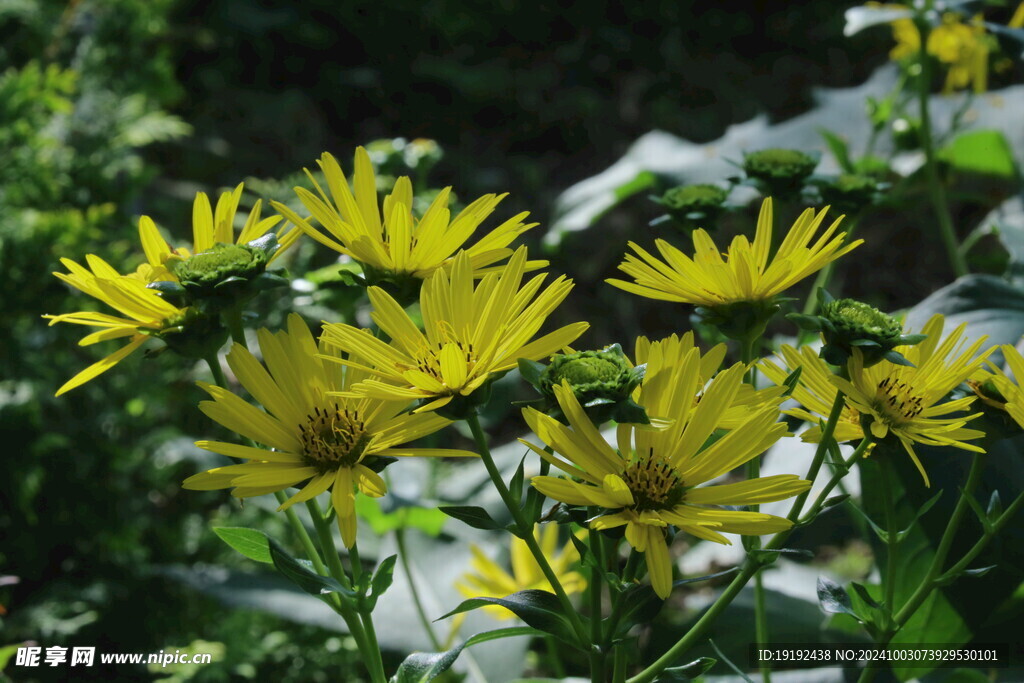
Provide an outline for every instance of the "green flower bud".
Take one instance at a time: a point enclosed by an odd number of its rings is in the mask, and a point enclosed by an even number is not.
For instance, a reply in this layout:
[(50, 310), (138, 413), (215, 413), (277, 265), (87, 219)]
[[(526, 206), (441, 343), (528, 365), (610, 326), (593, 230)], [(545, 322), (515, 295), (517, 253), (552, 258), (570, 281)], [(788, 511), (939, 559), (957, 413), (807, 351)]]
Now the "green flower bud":
[(744, 154), (743, 169), (748, 177), (763, 184), (769, 194), (783, 197), (792, 196), (799, 193), (806, 179), (812, 174), (820, 159), (820, 155), (811, 155), (798, 150), (771, 148)]
[[(205, 310), (217, 310), (246, 301), (260, 291), (287, 284), (286, 280), (277, 275), (266, 272), (266, 267), (274, 253), (280, 248), (275, 234), (269, 233), (246, 244), (216, 244), (210, 249), (195, 254), (187, 258), (173, 257), (167, 261), (168, 268), (179, 280), (180, 286), (196, 305)], [(180, 297), (179, 289), (168, 285), (155, 286), (167, 297)]]
[(670, 217), (683, 227), (691, 230), (700, 227), (712, 229), (717, 218), (728, 196), (728, 191), (712, 184), (696, 184), (673, 187), (667, 190), (659, 197), (651, 197), (652, 201), (664, 207)]
[(218, 316), (205, 314), (195, 307), (189, 307), (178, 316), (164, 320), (164, 326), (158, 331), (152, 331), (149, 335), (161, 339), (172, 351), (186, 358), (199, 359), (206, 359), (216, 354), (228, 338), (228, 330), (220, 324)]
[(632, 367), (619, 345), (615, 344), (602, 349), (555, 355), (548, 366), (524, 359), (520, 360), (520, 372), (544, 397), (538, 401), (528, 402), (559, 419), (564, 419), (556, 399), (554, 387), (568, 383), (575, 396), (596, 425), (610, 420), (635, 423), (648, 424), (649, 420), (644, 409), (630, 399), (633, 391), (642, 381), (646, 366)]
[(877, 203), (880, 198), (883, 185), (871, 176), (858, 174), (843, 174), (830, 181), (824, 181), (819, 184), (819, 188), (823, 202), (843, 213), (853, 214)]
[(818, 355), (832, 365), (845, 366), (855, 347), (860, 349), (865, 367), (869, 367), (884, 359), (896, 364), (909, 365), (909, 361), (894, 348), (918, 343), (924, 339), (925, 335), (903, 335), (901, 323), (895, 318), (865, 303), (851, 299), (833, 299), (825, 290), (819, 289), (819, 316), (791, 314), (787, 317), (806, 330), (820, 332), (825, 343)]

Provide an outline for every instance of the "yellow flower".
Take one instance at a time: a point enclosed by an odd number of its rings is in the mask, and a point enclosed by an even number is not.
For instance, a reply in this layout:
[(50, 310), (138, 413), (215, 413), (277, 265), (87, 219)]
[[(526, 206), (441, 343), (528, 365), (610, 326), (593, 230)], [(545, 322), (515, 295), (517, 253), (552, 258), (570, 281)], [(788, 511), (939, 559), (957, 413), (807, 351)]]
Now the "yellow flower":
[[(398, 178), (390, 194), (383, 199), (383, 216), (378, 205), (376, 180), (369, 156), (363, 147), (356, 149), (352, 190), (337, 160), (325, 152), (318, 163), (324, 174), (329, 196), (307, 171), (318, 194), (299, 187), (294, 188), (305, 207), (327, 232), (318, 230), (285, 205), (275, 202), (274, 207), (320, 243), (373, 269), (389, 274), (424, 279), (443, 266), (450, 265), (452, 255), (464, 248), (469, 254), (473, 270), (479, 272), (513, 253), (509, 246), (517, 237), (538, 224), (522, 222), (530, 214), (523, 212), (507, 220), (468, 248), (463, 247), (477, 229), (490, 215), (506, 195), (487, 194), (471, 203), (451, 220), (448, 204), (452, 188), (443, 189), (418, 221), (412, 212), (413, 190), (409, 177)], [(530, 263), (530, 269), (546, 266), (546, 261)]]
[(1013, 28), (1018, 29), (1024, 27), (1024, 2), (1021, 2), (1017, 7), (1012, 17), (1006, 26), (1009, 28)]
[(930, 319), (921, 332), (928, 337), (918, 345), (896, 347), (914, 366), (897, 365), (885, 360), (865, 369), (859, 349), (855, 349), (849, 363), (849, 380), (833, 375), (829, 380), (844, 393), (848, 404), (870, 422), (870, 431), (875, 438), (882, 439), (891, 434), (901, 442), (929, 487), (930, 481), (913, 447), (914, 443), (939, 446), (950, 446), (976, 452), (984, 452), (982, 448), (965, 442), (983, 437), (983, 432), (963, 427), (970, 420), (978, 417), (980, 413), (962, 417), (943, 417), (968, 408), (975, 400), (973, 396), (942, 402), (949, 392), (976, 372), (993, 349), (978, 353), (984, 342), (984, 337), (967, 347), (963, 334), (966, 324), (960, 325), (942, 341), (944, 319), (940, 314)]
[[(988, 62), (990, 47), (990, 39), (985, 29), (982, 16), (978, 14), (970, 24), (964, 22), (961, 16), (952, 12), (945, 12), (942, 17), (942, 21), (929, 32), (926, 44), (927, 53), (949, 68), (943, 92), (948, 93), (971, 86), (975, 92), (981, 93), (987, 89)], [(912, 19), (904, 18), (891, 23), (896, 44), (890, 52), (890, 58), (895, 61), (916, 58), (921, 46), (920, 32)]]
[(98, 256), (86, 255), (88, 269), (69, 259), (60, 259), (70, 273), (54, 272), (55, 276), (71, 286), (99, 300), (119, 312), (123, 317), (103, 313), (86, 311), (57, 315), (45, 315), (50, 321), (50, 325), (63, 322), (101, 328), (80, 340), (79, 344), (83, 346), (114, 339), (129, 338), (129, 343), (113, 353), (75, 375), (56, 392), (58, 396), (87, 382), (113, 367), (140, 347), (151, 337), (177, 332), (188, 315), (188, 309), (177, 308), (137, 279), (122, 275)]
[[(800, 435), (804, 442), (817, 443), (822, 439), (819, 421), (827, 420), (839, 390), (830, 380), (834, 372), (815, 350), (807, 346), (797, 349), (784, 344), (778, 357), (784, 367), (769, 359), (762, 360), (757, 366), (771, 381), (781, 386), (790, 374), (798, 368), (802, 368), (798, 383), (791, 395), (803, 407), (784, 410), (786, 414), (800, 418), (812, 426)], [(845, 404), (834, 432), (835, 441), (842, 443), (862, 440), (864, 435), (860, 423), (860, 412)]]
[[(1016, 423), (1024, 430), (1024, 391), (1020, 386), (1020, 382), (1024, 380), (1024, 358), (1015, 347), (1008, 345), (1002, 345), (1001, 350), (1012, 374), (1013, 380), (998, 366), (990, 365), (992, 373), (984, 379), (990, 379), (1005, 400), (1005, 404), (997, 406), (1007, 412)], [(993, 401), (988, 402), (995, 405)]]
[(241, 383), (267, 410), (263, 412), (228, 390), (204, 383), (199, 383), (214, 399), (200, 403), (200, 409), (213, 420), (244, 437), (273, 449), (267, 450), (227, 442), (197, 441), (198, 447), (248, 462), (217, 468), (187, 478), (183, 487), (196, 490), (212, 490), (235, 487), (232, 495), (243, 498), (279, 491), (306, 482), (281, 508), (310, 499), (330, 489), (345, 546), (352, 547), (356, 538), (355, 489), (373, 497), (383, 496), (388, 489), (375, 468), (381, 457), (434, 456), (476, 456), (465, 450), (413, 448), (404, 445), (447, 426), (451, 422), (433, 414), (412, 415), (402, 412), (406, 403), (363, 398), (342, 398), (335, 395), (363, 376), (359, 370), (325, 362), (306, 324), (295, 313), (288, 317), (288, 332), (272, 333), (263, 328), (257, 333), (266, 368), (245, 348), (236, 344), (227, 356), (228, 364)]
[(370, 331), (338, 323), (325, 325), (322, 339), (331, 346), (367, 359), (365, 363), (336, 359), (340, 363), (363, 369), (374, 377), (353, 385), (348, 394), (388, 400), (429, 400), (416, 411), (433, 410), (446, 405), (458, 396), (469, 396), (494, 376), (516, 367), (518, 358), (543, 359), (575, 340), (587, 329), (588, 323), (574, 323), (530, 341), (572, 288), (572, 281), (560, 276), (542, 291), (543, 273), (521, 284), (526, 262), (526, 247), (517, 250), (503, 271), (489, 273), (475, 285), (472, 258), (466, 251), (458, 253), (450, 274), (440, 269), (425, 282), (419, 297), (424, 329), (423, 333), (400, 306), (385, 290), (373, 286), (367, 289), (373, 308), (372, 319), (392, 340), (390, 344), (374, 337)]
[(772, 242), (772, 201), (767, 197), (762, 204), (753, 244), (744, 236), (735, 237), (723, 259), (719, 249), (706, 231), (698, 228), (692, 235), (695, 252), (693, 260), (664, 240), (657, 240), (656, 245), (664, 260), (660, 260), (630, 241), (637, 255), (628, 254), (618, 268), (635, 279), (635, 283), (610, 278), (607, 282), (626, 291), (649, 298), (692, 304), (712, 308), (739, 302), (762, 302), (770, 300), (790, 287), (861, 244), (862, 239), (844, 245), (845, 233), (835, 234), (841, 218), (836, 220), (812, 245), (812, 240), (825, 217), (826, 209), (816, 213), (811, 209), (806, 209), (789, 231), (773, 258), (769, 259)]
[[(672, 364), (682, 362), (693, 349), (698, 349), (699, 359), (698, 389), (693, 397), (694, 407), (701, 401), (705, 386), (718, 371), (727, 353), (727, 346), (723, 343), (717, 344), (706, 353), (701, 353), (695, 343), (693, 331), (689, 331), (681, 336), (674, 335), (653, 343), (643, 336), (636, 338), (635, 349), (636, 363), (662, 368)], [(719, 419), (719, 428), (727, 430), (732, 429), (744, 423), (751, 413), (755, 412), (768, 403), (778, 406), (778, 400), (785, 389), (778, 387), (769, 387), (759, 390), (744, 382), (739, 388), (736, 396)], [(633, 400), (639, 401), (642, 387), (637, 387), (633, 394)], [(667, 423), (663, 418), (654, 420), (659, 427)], [(656, 419), (662, 416), (651, 416)]]
[[(552, 587), (524, 540), (512, 536), (511, 547), (511, 573), (485, 555), (481, 549), (474, 544), (470, 546), (472, 557), (471, 565), (473, 572), (464, 574), (454, 586), (467, 598), (480, 597), (505, 597), (519, 591), (531, 589), (553, 591)], [(534, 536), (567, 595), (583, 591), (588, 583), (581, 573), (573, 569), (579, 560), (570, 540), (559, 552), (557, 548), (558, 536), (558, 525), (552, 523), (543, 526), (539, 533), (535, 527)], [(483, 608), (496, 618), (504, 620), (516, 617), (512, 612), (501, 606), (492, 606)]]
[[(234, 233), (235, 218), (244, 186), (241, 182), (234, 191), (221, 193), (214, 210), (206, 193), (198, 192), (193, 204), (193, 244), (191, 248), (183, 247), (172, 249), (161, 235), (153, 220), (148, 216), (141, 216), (139, 226), (139, 234), (147, 262), (138, 269), (135, 276), (147, 283), (161, 281), (177, 282), (178, 278), (168, 269), (168, 262), (182, 261), (196, 254), (210, 251), (216, 244), (231, 244), (244, 245), (265, 235), (281, 222), (281, 216), (261, 217), (261, 200), (256, 201), (236, 239)], [(303, 232), (286, 224), (277, 230), (276, 236), (281, 248), (270, 257), (271, 262), (294, 244)]]
[[(617, 449), (608, 444), (587, 417), (570, 390), (564, 386), (554, 387), (561, 407), (569, 426), (531, 408), (524, 409), (524, 417), (536, 435), (556, 453), (551, 455), (538, 446), (523, 442), (573, 479), (541, 475), (532, 479), (533, 486), (549, 497), (571, 505), (600, 507), (602, 513), (590, 522), (592, 528), (606, 529), (625, 525), (625, 537), (633, 548), (645, 554), (654, 592), (664, 598), (671, 592), (672, 565), (665, 534), (670, 525), (697, 537), (725, 544), (731, 543), (721, 532), (758, 535), (790, 529), (791, 521), (763, 513), (723, 509), (709, 506), (759, 504), (788, 498), (807, 489), (811, 483), (794, 475), (780, 475), (721, 485), (697, 487), (753, 459), (787, 433), (785, 424), (778, 421), (780, 397), (749, 413), (744, 421), (710, 445), (706, 445), (739, 393), (745, 367), (740, 363), (718, 374), (705, 388), (702, 384), (700, 351), (691, 348), (682, 359), (653, 343), (638, 402), (650, 413), (672, 419), (665, 429), (651, 430), (620, 423), (616, 435)], [(699, 403), (692, 400), (703, 388)]]

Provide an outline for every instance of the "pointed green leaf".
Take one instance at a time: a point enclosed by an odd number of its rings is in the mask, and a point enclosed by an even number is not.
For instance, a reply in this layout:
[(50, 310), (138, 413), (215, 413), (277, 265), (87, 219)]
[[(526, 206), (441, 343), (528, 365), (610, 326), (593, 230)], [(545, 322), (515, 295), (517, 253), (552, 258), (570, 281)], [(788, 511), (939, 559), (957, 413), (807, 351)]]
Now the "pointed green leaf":
[(661, 672), (655, 680), (655, 683), (689, 683), (697, 679), (711, 669), (718, 662), (714, 658), (706, 657), (702, 657), (687, 664), (680, 666), (667, 668)]
[(464, 642), (447, 651), (438, 653), (427, 653), (419, 652), (411, 654), (403, 661), (395, 675), (392, 679), (392, 683), (427, 683), (451, 667), (458, 657), (462, 650), (473, 645), (503, 638), (522, 636), (534, 637), (544, 635), (540, 631), (527, 627), (512, 627), (495, 630), (473, 635)]
[(455, 609), (439, 618), (438, 620), (489, 605), (499, 605), (508, 609), (530, 626), (544, 632), (552, 635), (575, 647), (580, 647), (571, 623), (563, 611), (558, 598), (550, 592), (532, 589), (528, 589), (514, 593), (504, 598), (481, 597), (465, 600)]
[(482, 508), (474, 506), (441, 506), (438, 509), (445, 514), (458, 520), (474, 528), (485, 530), (495, 530), (503, 527), (498, 523)]
[(841, 613), (850, 615), (858, 618), (856, 614), (853, 610), (851, 601), (849, 596), (845, 589), (840, 585), (824, 577), (819, 577), (817, 583), (817, 593), (820, 606), (826, 613)]
[(212, 527), (212, 531), (228, 545), (246, 557), (255, 561), (269, 564), (273, 563), (270, 551), (269, 539), (263, 532), (252, 529), (236, 527)]
[(315, 596), (336, 592), (351, 597), (356, 597), (352, 591), (346, 589), (333, 578), (319, 575), (308, 566), (292, 557), (273, 539), (269, 539), (269, 549), (273, 564), (278, 571), (304, 591)]

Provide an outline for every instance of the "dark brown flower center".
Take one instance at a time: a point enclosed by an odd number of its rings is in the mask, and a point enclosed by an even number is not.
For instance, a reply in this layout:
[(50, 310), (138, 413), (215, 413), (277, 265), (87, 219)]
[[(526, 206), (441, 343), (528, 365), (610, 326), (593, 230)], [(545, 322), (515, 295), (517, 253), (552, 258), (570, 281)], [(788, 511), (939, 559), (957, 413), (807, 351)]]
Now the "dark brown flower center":
[(356, 410), (333, 406), (329, 408), (314, 408), (314, 412), (306, 417), (308, 421), (299, 425), (300, 437), (307, 464), (322, 472), (333, 471), (341, 467), (351, 467), (361, 460), (370, 439), (363, 420)]

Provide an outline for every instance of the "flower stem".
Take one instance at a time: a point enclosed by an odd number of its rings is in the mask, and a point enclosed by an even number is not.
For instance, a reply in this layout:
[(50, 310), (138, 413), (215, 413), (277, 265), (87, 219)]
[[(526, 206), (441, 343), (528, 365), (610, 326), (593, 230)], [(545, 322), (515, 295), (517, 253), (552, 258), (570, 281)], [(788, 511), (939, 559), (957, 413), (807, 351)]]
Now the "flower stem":
[[(973, 457), (967, 481), (952, 514), (928, 571), (918, 588), (896, 614), (895, 625), (897, 629), (903, 625), (923, 603), (938, 584), (942, 574), (942, 569), (960, 524), (969, 506), (968, 497), (972, 495), (981, 479), (985, 458), (985, 454), (975, 453)], [(986, 529), (985, 535), (990, 535)], [(1005, 512), (1000, 520), (1005, 517)]]
[(487, 443), (487, 438), (482, 429), (476, 412), (471, 412), (466, 419), (490, 478), (514, 520), (519, 532), (518, 536), (525, 542), (551, 586), (573, 628), (582, 649), (589, 651), (589, 637), (583, 624), (560, 582), (536, 540), (531, 524), (524, 516), (518, 500), (514, 500), (499, 471), (490, 453)]
[(888, 458), (882, 456), (881, 461), (883, 488), (882, 493), (887, 536), (886, 541), (886, 572), (883, 578), (884, 590), (884, 604), (890, 615), (895, 611), (896, 575), (896, 560), (899, 542), (895, 511), (894, 494), (893, 488), (894, 480), (891, 463)]
[[(845, 404), (842, 391), (838, 391), (826, 423), (822, 431), (821, 438), (817, 446), (813, 460), (806, 476), (813, 486), (828, 449), (828, 444), (833, 441), (834, 433)], [(810, 493), (810, 487), (797, 496), (787, 518), (793, 522), (797, 521)]]
[[(769, 639), (769, 633), (766, 602), (766, 592), (763, 582), (763, 576), (759, 571), (754, 577), (755, 638), (758, 643), (767, 643)], [(754, 385), (756, 378), (756, 367), (753, 363), (757, 355), (760, 335), (750, 334), (742, 341), (741, 350), (741, 361), (750, 365), (746, 378), (747, 383)], [(746, 467), (747, 480), (753, 480), (760, 477), (760, 457), (755, 457), (747, 462)], [(760, 536), (744, 536), (744, 545), (748, 550), (760, 548)], [(763, 662), (760, 667), (763, 683), (771, 683), (770, 663)], [(749, 505), (751, 512), (759, 512), (759, 505)]]
[[(588, 537), (591, 553), (596, 561), (591, 568), (589, 589), (590, 603), (590, 619), (591, 631), (590, 638), (592, 645), (590, 653), (591, 675), (592, 683), (604, 683), (606, 677), (605, 670), (606, 656), (604, 650), (593, 646), (604, 642), (601, 619), (602, 612), (603, 552), (600, 532), (593, 529), (588, 529)], [(589, 508), (589, 518), (597, 514), (596, 508)]]
[(395, 534), (400, 562), (408, 580), (415, 609), (421, 624), (428, 636), (434, 649), (439, 652), (443, 650), (442, 644), (432, 627), (419, 594), (409, 560), (409, 555), (405, 541), (404, 512), (404, 507), (402, 523), (395, 530)]
[(940, 230), (940, 234), (952, 268), (957, 277), (966, 275), (968, 271), (965, 259), (959, 248), (945, 191), (939, 178), (929, 106), (930, 100), (931, 66), (926, 47), (927, 40), (930, 30), (926, 19), (919, 14), (914, 20), (921, 37), (918, 59), (920, 70), (917, 81), (917, 92), (919, 103), (921, 143), (925, 156), (925, 169), (928, 191)]
[(223, 315), (224, 321), (229, 330), (232, 340), (247, 349), (248, 347), (244, 331), (242, 315), (242, 311), (240, 306), (231, 306), (223, 311)]
[[(358, 630), (361, 636), (356, 641), (373, 683), (386, 683), (382, 659), (372, 622), (364, 612), (355, 610), (342, 598), (342, 614), (352, 631)], [(311, 498), (306, 504), (315, 526), (322, 551), (325, 557), (329, 574), (344, 587), (351, 589), (353, 585), (345, 571), (336, 548), (330, 526), (324, 517), (316, 500)], [(358, 561), (353, 558), (353, 566)], [(358, 576), (353, 573), (358, 581)]]
[(212, 354), (204, 359), (208, 366), (214, 379), (215, 384), (219, 387), (225, 389), (227, 388), (227, 382), (222, 368), (216, 354)]

